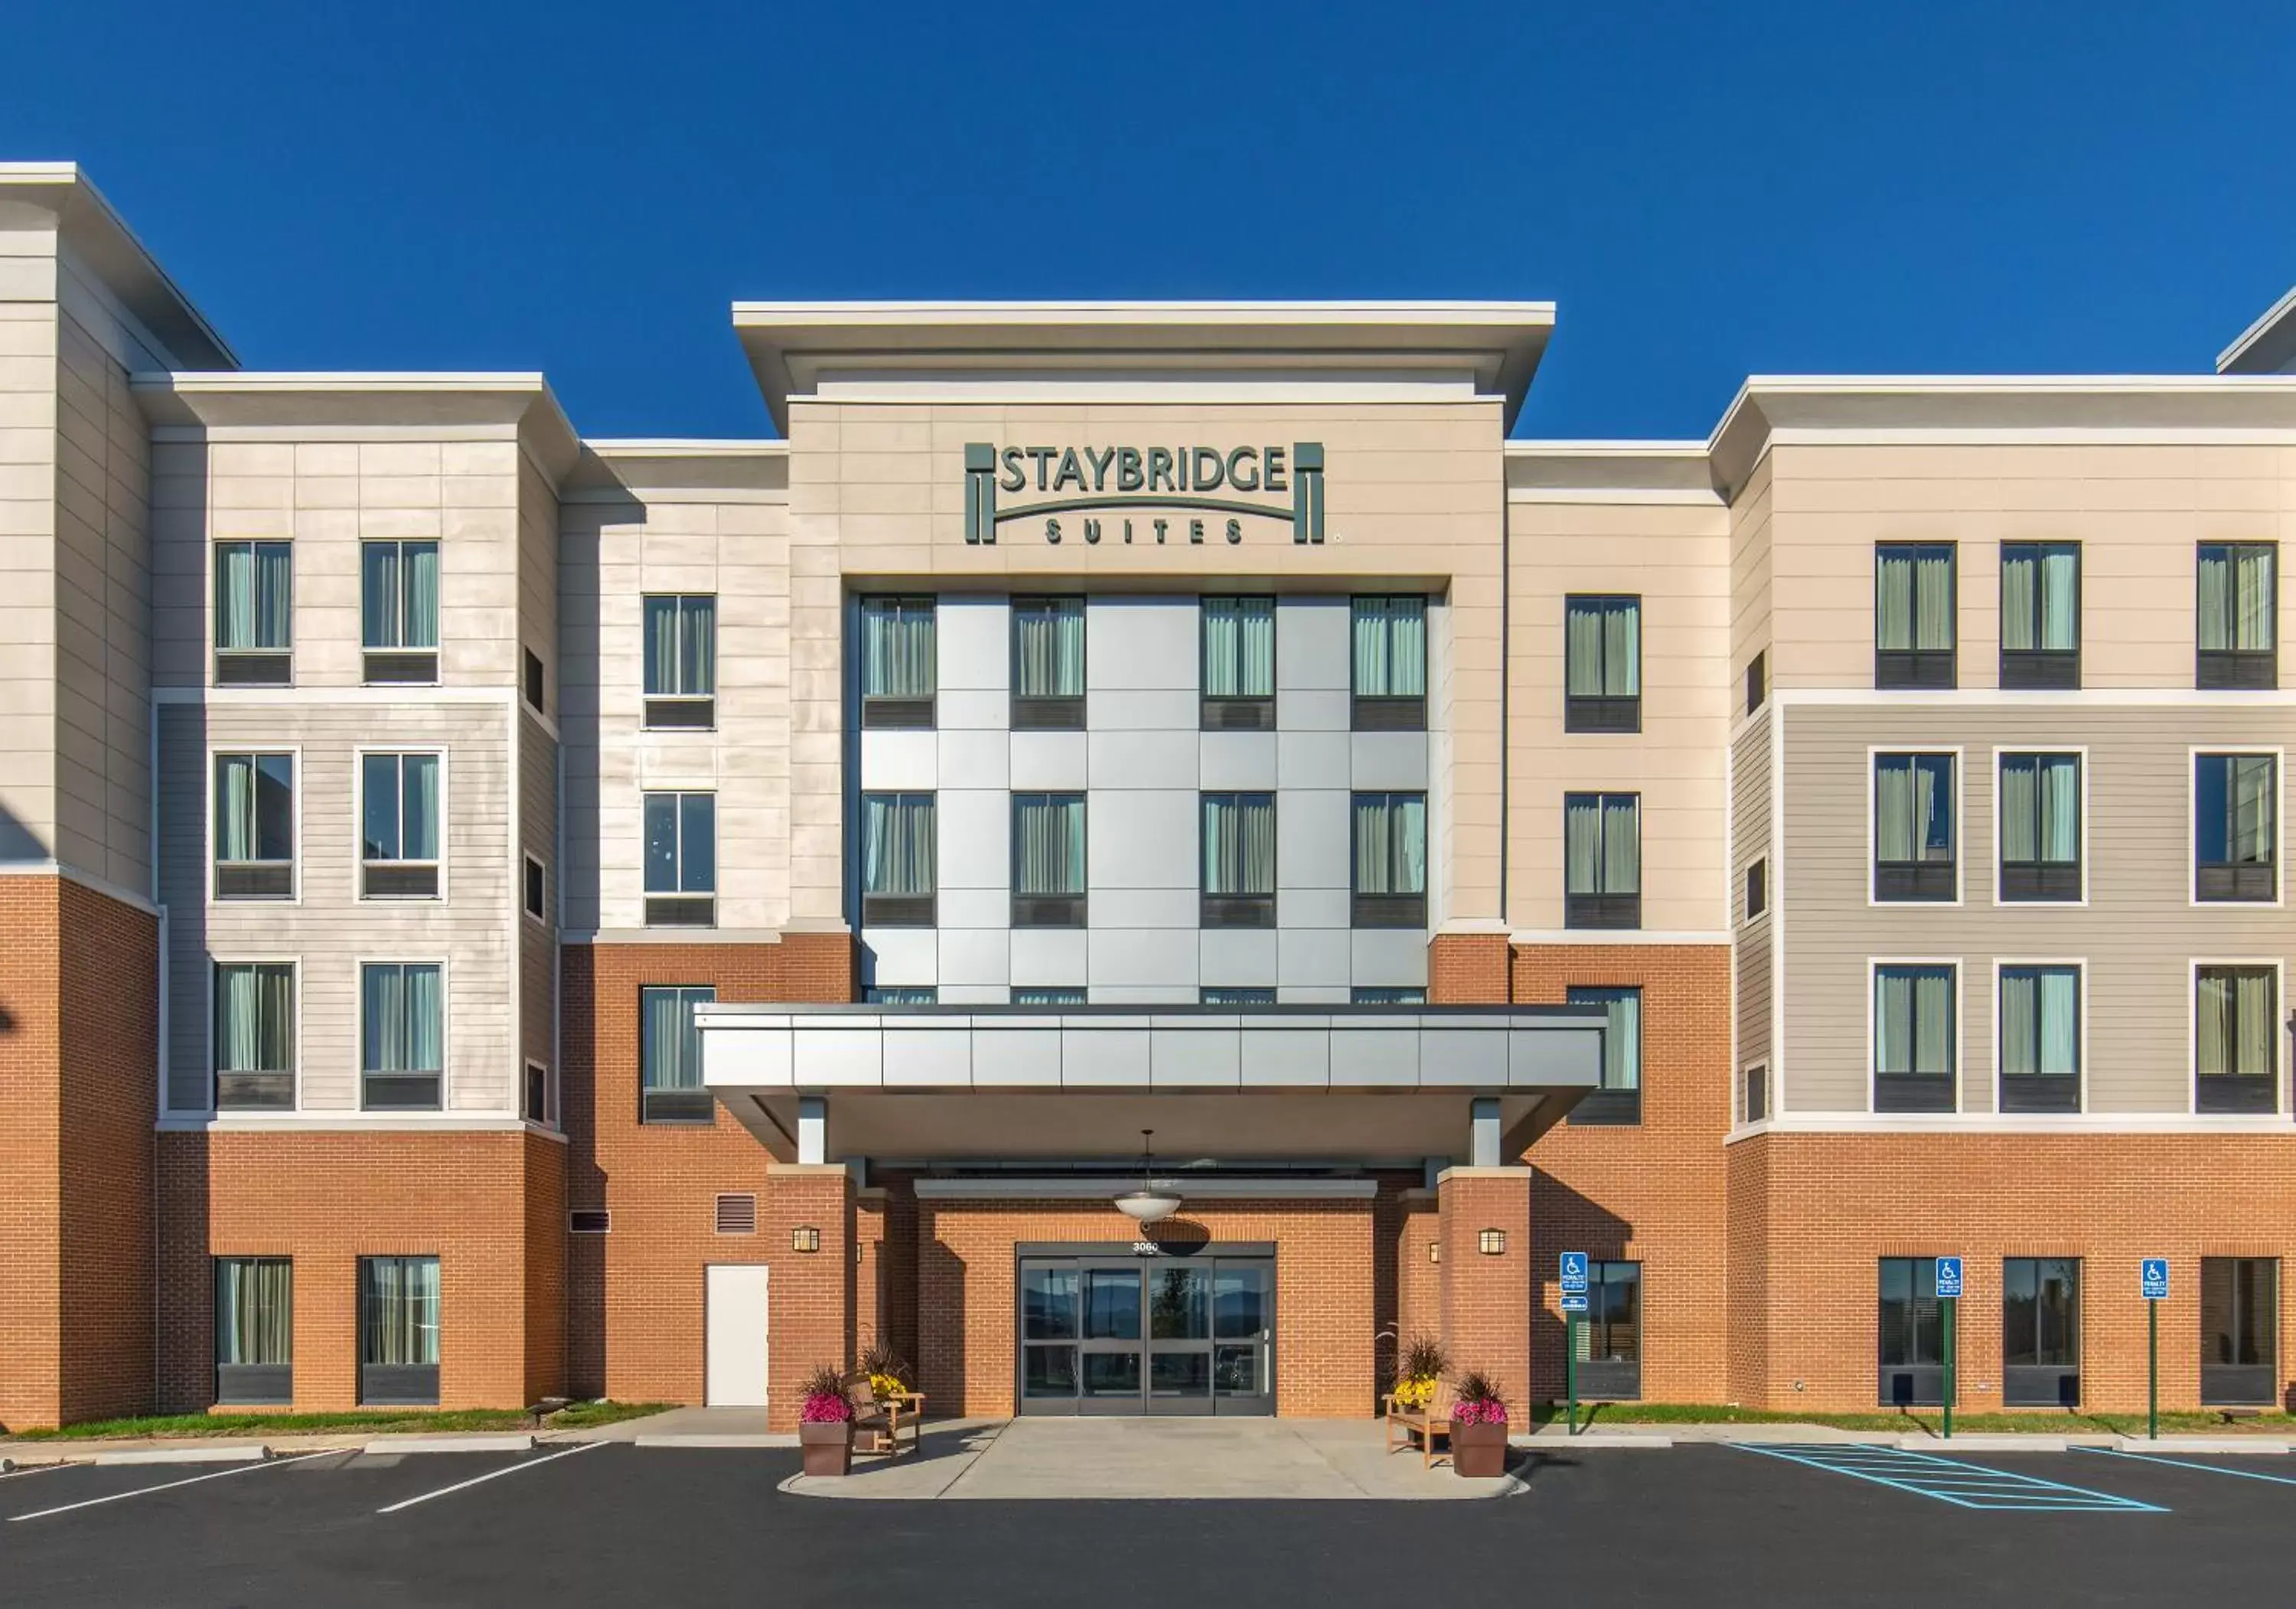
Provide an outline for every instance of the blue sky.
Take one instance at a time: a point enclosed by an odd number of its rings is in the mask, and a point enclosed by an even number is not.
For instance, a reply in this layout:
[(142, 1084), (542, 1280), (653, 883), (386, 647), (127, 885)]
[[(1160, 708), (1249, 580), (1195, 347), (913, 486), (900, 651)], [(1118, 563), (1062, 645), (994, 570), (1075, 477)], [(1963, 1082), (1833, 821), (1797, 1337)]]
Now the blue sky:
[(76, 0), (12, 8), (0, 157), (80, 160), (252, 367), (545, 370), (578, 427), (591, 435), (760, 435), (770, 428), (727, 324), (734, 299), (1157, 297), (1554, 299), (1559, 327), (1519, 434), (1703, 437), (1747, 372), (2197, 372), (2296, 275), (2296, 5), (2262, 4), (1649, 3), (931, 5), (615, 4), (135, 5)]

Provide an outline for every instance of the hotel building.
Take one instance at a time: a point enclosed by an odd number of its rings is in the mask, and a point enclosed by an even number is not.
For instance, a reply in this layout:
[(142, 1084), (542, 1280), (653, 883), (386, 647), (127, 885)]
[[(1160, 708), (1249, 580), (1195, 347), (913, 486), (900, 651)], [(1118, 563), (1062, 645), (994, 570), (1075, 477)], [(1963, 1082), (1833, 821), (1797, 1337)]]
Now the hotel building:
[[(731, 323), (779, 434), (743, 442), (582, 438), (537, 374), (250, 373), (73, 167), (0, 168), (0, 1425), (229, 1405), (517, 1405), (559, 1394), (794, 1408), (797, 1381), (882, 1342), (913, 1360), (934, 1412), (1371, 1414), (1402, 1341), (1433, 1334), (1520, 1401), (1558, 1395), (1570, 1345), (1588, 1396), (1839, 1411), (1936, 1400), (1943, 1385), (1933, 1257), (1960, 1255), (1959, 1403), (2127, 1409), (2146, 1385), (2140, 1258), (2171, 1260), (2159, 1334), (2164, 1404), (2280, 1405), (2296, 1184), (2288, 1050), (2284, 534), (2296, 517), (2296, 302), (2283, 300), (2205, 373), (2177, 377), (1751, 378), (1704, 441), (1543, 442), (1511, 433), (1555, 316), (1546, 303), (734, 304)], [(1566, 1332), (1555, 1274), (1563, 1250), (1590, 1258), (1588, 1319)]]

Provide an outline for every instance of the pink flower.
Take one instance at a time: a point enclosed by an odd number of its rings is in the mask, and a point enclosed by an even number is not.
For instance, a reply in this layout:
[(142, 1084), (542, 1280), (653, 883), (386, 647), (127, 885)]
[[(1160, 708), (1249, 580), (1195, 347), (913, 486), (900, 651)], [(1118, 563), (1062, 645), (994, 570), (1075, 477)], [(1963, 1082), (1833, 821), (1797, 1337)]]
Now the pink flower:
[(1483, 1424), (1504, 1425), (1508, 1422), (1506, 1410), (1503, 1402), (1494, 1397), (1472, 1401), (1464, 1401), (1456, 1405), (1453, 1415), (1455, 1422), (1466, 1424)]
[(801, 1408), (801, 1422), (808, 1424), (841, 1423), (849, 1421), (852, 1416), (852, 1408), (846, 1397), (824, 1393), (808, 1397)]

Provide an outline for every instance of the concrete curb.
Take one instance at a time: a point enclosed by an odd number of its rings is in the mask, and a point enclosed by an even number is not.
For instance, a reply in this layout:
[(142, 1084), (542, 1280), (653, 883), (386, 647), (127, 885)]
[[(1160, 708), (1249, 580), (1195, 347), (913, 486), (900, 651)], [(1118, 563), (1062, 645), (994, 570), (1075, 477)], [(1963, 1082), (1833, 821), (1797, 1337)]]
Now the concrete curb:
[(411, 1436), (376, 1439), (365, 1443), (361, 1450), (367, 1455), (388, 1454), (437, 1454), (531, 1450), (537, 1441), (534, 1434), (524, 1433), (468, 1434), (464, 1435)]
[(269, 1459), (273, 1454), (267, 1446), (242, 1444), (234, 1446), (160, 1448), (96, 1452), (89, 1461), (97, 1465), (185, 1465), (261, 1462)]
[(674, 1433), (636, 1436), (634, 1444), (640, 1448), (742, 1449), (795, 1448), (800, 1444), (795, 1433)]
[(2133, 1453), (2166, 1452), (2286, 1456), (2292, 1449), (2288, 1441), (2252, 1436), (2212, 1436), (2190, 1434), (2164, 1436), (2154, 1441), (2139, 1436), (2121, 1436), (2110, 1443), (2116, 1450)]
[(1902, 1449), (1946, 1456), (1957, 1452), (2062, 1452), (2068, 1449), (2068, 1437), (2059, 1434), (2021, 1433), (1963, 1434), (1948, 1440), (1923, 1433), (1911, 1433), (1899, 1436), (1893, 1444)]

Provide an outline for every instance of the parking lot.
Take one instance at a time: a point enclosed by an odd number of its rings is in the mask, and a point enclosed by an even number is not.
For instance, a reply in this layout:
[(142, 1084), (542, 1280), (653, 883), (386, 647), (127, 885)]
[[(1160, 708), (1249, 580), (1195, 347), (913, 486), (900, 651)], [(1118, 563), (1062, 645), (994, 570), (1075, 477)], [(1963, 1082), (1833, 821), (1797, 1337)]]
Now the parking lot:
[(1570, 1450), (1529, 1457), (1520, 1495), (1483, 1503), (832, 1502), (781, 1492), (795, 1451), (643, 1449), (619, 1444), (458, 1456), (323, 1454), (250, 1465), (71, 1467), (0, 1476), (0, 1599), (44, 1604), (685, 1604), (972, 1603), (1168, 1606), (1177, 1597), (1521, 1605), (1527, 1592), (1635, 1604), (2157, 1603), (2219, 1594), (2284, 1598), (2284, 1537), (2296, 1518), (2296, 1458), (2162, 1455), (2166, 1461), (2091, 1452), (1935, 1455), (1683, 1445), (1669, 1450)]

